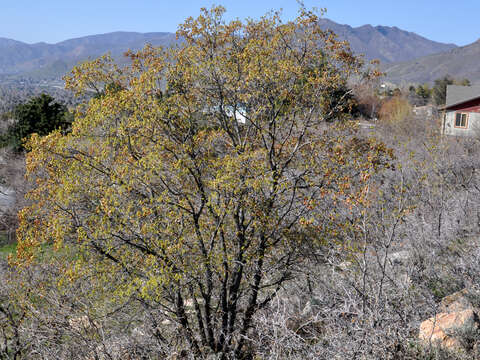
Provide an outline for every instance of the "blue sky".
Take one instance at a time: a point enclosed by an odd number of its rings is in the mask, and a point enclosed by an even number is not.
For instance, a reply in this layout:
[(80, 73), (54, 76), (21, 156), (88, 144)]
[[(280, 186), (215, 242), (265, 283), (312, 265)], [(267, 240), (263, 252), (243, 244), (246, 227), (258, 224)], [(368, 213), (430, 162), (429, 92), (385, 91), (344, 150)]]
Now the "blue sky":
[[(121, 30), (142, 32), (157, 31), (175, 31), (177, 27), (186, 17), (198, 15), (201, 6), (209, 7), (213, 4), (221, 4), (227, 8), (227, 18), (259, 17), (269, 10), (283, 8), (285, 19), (294, 18), (298, 7), (295, 0), (125, 0), (2, 0), (0, 7), (0, 37), (10, 38), (30, 43), (43, 41), (52, 43), (75, 37)], [(476, 41), (480, 36), (480, 26), (478, 26), (480, 15), (480, 0), (332, 0), (303, 0), (307, 7), (327, 8), (326, 17), (340, 23), (358, 26), (365, 24), (395, 26), (405, 30), (412, 31), (433, 40), (463, 45)]]

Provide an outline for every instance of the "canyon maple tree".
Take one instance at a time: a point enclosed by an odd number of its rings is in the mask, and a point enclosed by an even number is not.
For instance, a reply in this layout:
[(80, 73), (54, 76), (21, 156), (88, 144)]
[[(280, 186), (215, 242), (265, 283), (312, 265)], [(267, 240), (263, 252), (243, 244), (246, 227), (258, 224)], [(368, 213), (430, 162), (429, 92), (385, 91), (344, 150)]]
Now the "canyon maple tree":
[[(351, 76), (365, 76), (362, 62), (352, 54), (346, 43), (339, 42), (332, 33), (320, 30), (317, 15), (302, 9), (296, 21), (283, 23), (276, 12), (257, 20), (224, 22), (224, 8), (214, 7), (180, 25), (177, 35), (184, 40), (178, 47), (169, 49), (147, 47), (138, 53), (128, 53), (132, 63), (122, 68), (106, 56), (77, 66), (66, 80), (67, 87), (81, 94), (94, 89), (100, 94), (79, 107), (70, 133), (55, 132), (45, 137), (32, 136), (27, 161), (28, 176), (36, 185), (29, 195), (31, 204), (20, 212), (18, 262), (26, 266), (33, 261), (45, 242), (68, 254), (62, 269), (66, 280), (87, 275), (95, 279), (96, 295), (102, 292), (102, 284), (108, 284), (109, 299), (134, 299), (144, 306), (157, 310), (158, 323), (163, 324), (162, 341), (174, 343), (172, 326), (181, 332), (183, 341), (179, 346), (200, 357), (214, 352), (225, 358), (246, 358), (250, 357), (249, 338), (255, 313), (269, 304), (286, 282), (294, 278), (308, 256), (326, 245), (341, 245), (343, 227), (355, 232), (355, 209), (368, 207), (371, 176), (387, 164), (391, 153), (383, 144), (355, 136), (355, 126), (343, 116), (351, 106), (347, 83)], [(344, 214), (352, 214), (350, 221), (342, 221)]]

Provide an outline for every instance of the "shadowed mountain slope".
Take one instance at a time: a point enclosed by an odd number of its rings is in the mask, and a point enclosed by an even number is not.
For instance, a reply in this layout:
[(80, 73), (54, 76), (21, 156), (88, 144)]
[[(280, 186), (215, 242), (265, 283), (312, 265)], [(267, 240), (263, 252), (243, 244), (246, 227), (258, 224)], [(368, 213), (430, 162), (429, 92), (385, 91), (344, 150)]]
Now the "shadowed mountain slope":
[(445, 44), (429, 40), (412, 32), (407, 32), (396, 27), (378, 26), (374, 27), (370, 25), (366, 25), (354, 28), (350, 26), (338, 24), (328, 19), (320, 19), (322, 29), (329, 29), (336, 33), (340, 39), (346, 40), (350, 43), (352, 50), (356, 53), (365, 54), (367, 59), (378, 59), (383, 63), (388, 63), (406, 61), (420, 57), (453, 49), (457, 47), (455, 44)]
[(115, 57), (119, 57), (128, 49), (137, 50), (149, 43), (155, 46), (168, 46), (175, 42), (175, 34), (162, 32), (152, 33), (115, 32), (106, 34), (88, 36), (64, 41), (56, 44), (39, 43), (33, 44), (28, 44), (13, 40), (0, 38), (0, 74), (15, 74), (32, 72), (40, 75), (45, 72), (46, 77), (58, 76), (79, 61), (92, 57), (96, 57), (109, 52)]
[(480, 84), (480, 39), (472, 44), (441, 53), (422, 57), (411, 61), (393, 64), (387, 64), (384, 69), (387, 74), (387, 80), (393, 82), (416, 82), (420, 83), (427, 82), (431, 82), (448, 74), (458, 79), (467, 78), (473, 83)]

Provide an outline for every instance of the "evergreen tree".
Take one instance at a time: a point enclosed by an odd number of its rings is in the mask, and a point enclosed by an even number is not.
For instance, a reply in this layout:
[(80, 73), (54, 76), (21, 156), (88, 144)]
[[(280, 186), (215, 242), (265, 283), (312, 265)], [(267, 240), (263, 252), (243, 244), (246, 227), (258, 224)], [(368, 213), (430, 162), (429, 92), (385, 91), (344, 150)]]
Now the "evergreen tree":
[(73, 119), (66, 106), (55, 101), (55, 99), (49, 95), (45, 94), (41, 94), (40, 96), (32, 98), (28, 102), (18, 105), (14, 111), (14, 116), (16, 123), (10, 127), (2, 139), (3, 145), (11, 145), (17, 151), (22, 151), (24, 148), (24, 139), (35, 133), (44, 136), (57, 129), (66, 130), (69, 128)]

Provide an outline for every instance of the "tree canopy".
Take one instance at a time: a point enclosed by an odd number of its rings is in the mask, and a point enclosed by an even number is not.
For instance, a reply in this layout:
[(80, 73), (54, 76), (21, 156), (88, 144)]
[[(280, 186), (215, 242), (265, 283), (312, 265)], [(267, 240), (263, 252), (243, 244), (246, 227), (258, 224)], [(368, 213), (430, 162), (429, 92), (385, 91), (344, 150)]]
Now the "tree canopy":
[[(66, 80), (67, 87), (79, 93), (113, 83), (115, 88), (107, 86), (102, 94), (79, 107), (71, 133), (56, 131), (45, 137), (34, 135), (29, 142), (31, 150), (27, 157), (27, 172), (35, 187), (29, 195), (32, 204), (20, 212), (18, 261), (26, 265), (36, 260), (36, 252), (46, 243), (69, 252), (62, 270), (66, 280), (81, 276), (91, 276), (99, 285), (95, 296), (102, 292), (102, 284), (109, 283), (109, 297), (121, 303), (125, 298), (138, 300), (143, 306), (155, 309), (159, 325), (164, 320), (172, 321), (186, 341), (180, 345), (200, 357), (212, 353), (233, 358), (246, 358), (250, 355), (248, 336), (255, 314), (274, 298), (285, 282), (298, 275), (302, 264), (325, 246), (342, 246), (342, 231), (358, 232), (357, 219), (369, 201), (370, 177), (387, 164), (390, 153), (383, 144), (356, 136), (354, 125), (343, 116), (349, 105), (347, 97), (340, 96), (350, 76), (363, 76), (363, 63), (351, 53), (346, 43), (337, 41), (334, 35), (319, 28), (317, 16), (303, 9), (295, 21), (283, 23), (275, 12), (257, 20), (224, 22), (222, 7), (209, 10), (203, 9), (198, 19), (188, 18), (176, 34), (184, 39), (180, 47), (169, 49), (147, 47), (138, 53), (130, 53), (131, 65), (120, 68), (107, 56), (78, 66)], [(165, 330), (161, 341), (173, 341)], [(336, 121), (327, 124), (333, 115)]]
[(11, 145), (17, 151), (23, 150), (24, 140), (32, 134), (36, 133), (42, 136), (46, 135), (57, 129), (65, 130), (69, 128), (72, 121), (72, 117), (65, 105), (56, 102), (54, 98), (47, 94), (42, 94), (24, 103), (17, 105), (13, 112), (13, 116), (16, 122), (9, 128), (3, 138), (4, 144)]
[(440, 78), (435, 80), (434, 85), (432, 89), (433, 98), (436, 105), (444, 105), (446, 102), (446, 90), (448, 85), (454, 85), (452, 84), (463, 86), (469, 86), (471, 85), (470, 81), (466, 78), (462, 80), (457, 80), (453, 78), (449, 75), (444, 76), (446, 77)]

